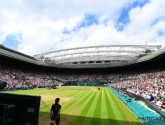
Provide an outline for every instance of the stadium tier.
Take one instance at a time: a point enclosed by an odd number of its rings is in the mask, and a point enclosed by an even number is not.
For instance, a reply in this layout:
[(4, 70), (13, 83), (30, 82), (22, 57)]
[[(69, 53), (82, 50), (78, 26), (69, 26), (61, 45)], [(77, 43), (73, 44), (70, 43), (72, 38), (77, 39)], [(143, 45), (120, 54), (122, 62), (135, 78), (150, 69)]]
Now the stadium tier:
[[(38, 54), (33, 57), (24, 54), (2, 46), (0, 46), (0, 89), (1, 89), (0, 93), (21, 94), (41, 97), (39, 117), (39, 125), (49, 124), (50, 120), (49, 115), (51, 104), (53, 104), (56, 97), (60, 97), (62, 106), (61, 115), (62, 120), (60, 125), (82, 125), (86, 124), (91, 125), (95, 124), (98, 125), (110, 125), (108, 124), (117, 125), (127, 125), (131, 124), (138, 125), (144, 124), (145, 125), (163, 125), (165, 116), (165, 64), (164, 66), (165, 58), (165, 48), (159, 48), (162, 46), (156, 45), (152, 46), (146, 45), (122, 45), (120, 46), (94, 46), (68, 49), (45, 53)], [(0, 97), (0, 108), (4, 110), (2, 106), (7, 105), (8, 101), (4, 102)], [(4, 113), (0, 112), (0, 117), (2, 117)], [(3, 123), (2, 119), (0, 119), (0, 123)]]
[(54, 67), (61, 68), (105, 68), (112, 67), (125, 66), (153, 59), (165, 52), (165, 49), (161, 49), (161, 45), (110, 45), (108, 46), (94, 46), (75, 48), (67, 49), (50, 52), (46, 53), (42, 53), (38, 54), (33, 57), (10, 49), (3, 46), (0, 46), (0, 54), (3, 55), (13, 58), (28, 62), (34, 64), (44, 66)]

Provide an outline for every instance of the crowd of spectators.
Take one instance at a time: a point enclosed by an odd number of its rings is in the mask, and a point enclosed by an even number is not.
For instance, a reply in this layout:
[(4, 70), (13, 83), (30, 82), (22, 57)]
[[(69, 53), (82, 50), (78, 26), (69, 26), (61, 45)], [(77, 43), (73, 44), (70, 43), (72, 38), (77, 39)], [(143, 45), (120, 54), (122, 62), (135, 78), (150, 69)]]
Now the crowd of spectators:
[(9, 66), (0, 65), (0, 80), (3, 81), (7, 82), (6, 90), (22, 88), (23, 87), (35, 86), (36, 87), (44, 87), (51, 86), (55, 84), (57, 85), (62, 84), (67, 81), (76, 82), (81, 82), (96, 81), (105, 82), (110, 81), (113, 79), (118, 80), (123, 77), (128, 77), (129, 75), (130, 74), (114, 73), (89, 73), (85, 72), (80, 73), (74, 72), (61, 72), (63, 73), (57, 72), (53, 72), (38, 70), (34, 70), (31, 68), (19, 68), (16, 66), (10, 67), (12, 66), (7, 67)]
[(115, 84), (111, 84), (111, 86), (117, 89), (124, 89), (128, 92), (135, 94), (144, 98), (151, 102), (153, 104), (164, 113), (165, 113), (165, 70), (160, 70), (154, 70), (147, 72), (137, 74), (133, 74), (132, 76), (125, 79), (122, 79)]
[(7, 90), (20, 88), (28, 86), (41, 87), (47, 87), (51, 86), (55, 84), (57, 85), (62, 84), (66, 81), (75, 81), (77, 82), (82, 81), (86, 82), (87, 81), (95, 81), (97, 82), (102, 81), (106, 82), (106, 83), (111, 81), (116, 84), (112, 84), (110, 85), (116, 88), (124, 88), (129, 92), (140, 96), (145, 98), (156, 105), (159, 109), (165, 112), (165, 70), (163, 69), (151, 69), (150, 71), (146, 71), (140, 72), (142, 71), (124, 72), (124, 71), (119, 73), (119, 72), (114, 73), (110, 72), (92, 72), (94, 73), (88, 72), (57, 72), (55, 71), (53, 72), (37, 70), (33, 70), (32, 68), (18, 68), (17, 66), (13, 67), (9, 66), (5, 66), (0, 64), (0, 80), (2, 81), (6, 81), (8, 85), (4, 88)]
[(7, 87), (6, 85), (5, 90), (10, 90), (22, 88), (37, 87), (47, 87), (51, 86), (55, 84), (57, 85), (62, 84), (61, 82), (56, 79), (57, 78), (52, 76), (54, 75), (50, 74), (42, 73), (34, 71), (21, 69), (8, 67), (0, 66), (0, 81), (4, 81), (7, 82)]

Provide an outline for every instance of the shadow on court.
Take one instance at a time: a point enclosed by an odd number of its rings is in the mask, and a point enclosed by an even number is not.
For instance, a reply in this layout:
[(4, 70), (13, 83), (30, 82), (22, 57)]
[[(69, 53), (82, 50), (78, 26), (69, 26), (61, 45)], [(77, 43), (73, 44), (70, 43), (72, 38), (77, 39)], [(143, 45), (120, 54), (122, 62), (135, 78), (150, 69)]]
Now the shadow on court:
[[(107, 119), (95, 118), (88, 117), (78, 116), (71, 115), (61, 114), (61, 125), (143, 125), (142, 123), (138, 122), (134, 122), (130, 120), (129, 122), (127, 121), (123, 121), (111, 119)], [(40, 112), (39, 119), (39, 125), (50, 125), (50, 114), (47, 112)]]

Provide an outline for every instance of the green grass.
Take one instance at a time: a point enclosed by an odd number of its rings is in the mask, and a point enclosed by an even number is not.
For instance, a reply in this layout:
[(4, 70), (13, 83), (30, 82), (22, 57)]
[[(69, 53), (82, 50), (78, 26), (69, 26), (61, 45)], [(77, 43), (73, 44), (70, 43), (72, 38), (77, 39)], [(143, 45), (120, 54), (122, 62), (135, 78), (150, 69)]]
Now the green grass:
[(56, 97), (60, 97), (60, 104), (62, 105), (61, 114), (61, 125), (142, 125), (142, 124), (137, 118), (120, 100), (106, 87), (102, 87), (100, 92), (97, 89), (97, 87), (90, 87), (90, 89), (74, 89), (74, 87), (61, 87), (61, 89), (59, 90), (36, 89), (30, 90), (26, 90), (14, 91), (10, 93), (20, 94), (41, 95), (42, 97), (40, 108), (39, 123), (39, 125), (49, 125), (50, 120), (49, 115), (50, 108), (52, 104), (53, 104)]

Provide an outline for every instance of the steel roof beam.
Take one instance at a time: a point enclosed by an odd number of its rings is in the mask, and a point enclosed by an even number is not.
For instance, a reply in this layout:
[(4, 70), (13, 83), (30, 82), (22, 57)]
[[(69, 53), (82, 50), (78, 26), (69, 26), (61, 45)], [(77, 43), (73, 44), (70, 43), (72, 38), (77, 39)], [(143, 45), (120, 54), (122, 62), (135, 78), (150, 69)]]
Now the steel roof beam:
[(161, 47), (161, 45), (105, 45), (103, 46), (92, 46), (82, 47), (72, 48), (60, 50), (49, 52), (35, 55), (33, 56), (45, 55), (54, 53), (58, 52), (62, 52), (72, 50), (76, 50), (77, 49), (78, 50), (90, 48), (106, 48), (110, 47), (114, 48), (117, 47), (121, 47), (128, 48), (129, 46), (129, 48), (133, 47), (134, 48), (149, 49), (160, 49)]

